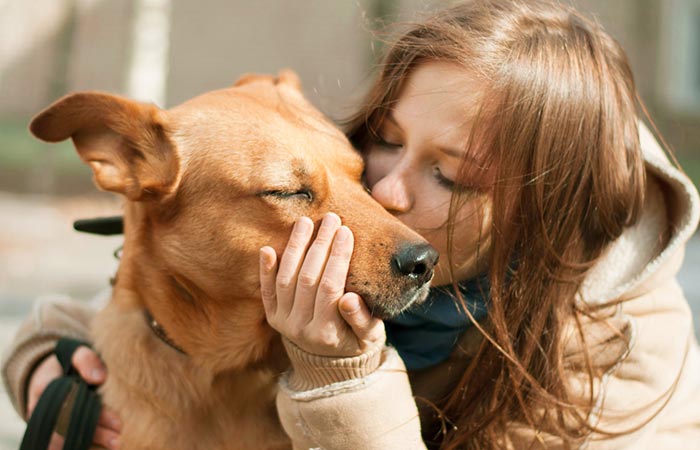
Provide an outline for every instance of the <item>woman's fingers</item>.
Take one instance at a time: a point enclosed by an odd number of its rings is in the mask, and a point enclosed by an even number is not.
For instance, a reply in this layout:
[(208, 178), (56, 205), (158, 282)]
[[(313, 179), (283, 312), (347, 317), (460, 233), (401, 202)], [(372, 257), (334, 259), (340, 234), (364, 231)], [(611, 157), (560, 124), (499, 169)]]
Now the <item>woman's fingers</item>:
[(63, 449), (65, 440), (62, 436), (55, 432), (53, 432), (52, 435), (49, 445), (48, 450), (61, 450)]
[(121, 432), (122, 427), (122, 423), (118, 415), (113, 411), (104, 407), (99, 418), (98, 425), (104, 428), (118, 433)]
[(106, 369), (98, 355), (95, 351), (85, 346), (80, 346), (73, 355), (71, 360), (72, 364), (79, 373), (82, 378), (90, 384), (99, 385), (105, 382), (106, 374)]
[[(93, 436), (93, 443), (103, 448), (110, 450), (118, 450), (120, 447), (119, 433), (111, 429), (102, 426), (102, 420), (100, 420)], [(54, 432), (50, 441), (49, 450), (61, 450), (64, 446), (65, 438), (58, 433)]]
[(384, 324), (378, 319), (372, 318), (365, 304), (357, 294), (344, 292), (354, 244), (354, 237), (349, 228), (341, 225), (341, 219), (335, 214), (329, 213), (324, 217), (315, 239), (310, 243), (314, 228), (310, 219), (303, 217), (296, 222), (287, 246), (279, 261), (274, 249), (267, 247), (260, 248), (260, 272), (261, 294), (267, 319), (271, 326), (301, 348), (310, 353), (328, 356), (348, 356), (357, 354), (371, 344), (384, 338)]
[(31, 375), (27, 391), (27, 418), (31, 415), (41, 395), (51, 381), (63, 375), (63, 370), (56, 356), (51, 354), (43, 360), (36, 368)]
[(341, 226), (341, 219), (335, 214), (329, 213), (324, 218), (319, 228), (317, 235), (307, 253), (303, 264), (299, 272), (296, 288), (294, 304), (289, 319), (296, 326), (303, 326), (312, 320), (314, 313), (314, 305), (322, 278), (329, 257), (336, 233)]
[(314, 317), (322, 320), (337, 317), (337, 309), (336, 302), (340, 300), (345, 291), (345, 286), (354, 244), (354, 238), (352, 233), (347, 226), (341, 226), (336, 232), (330, 254), (317, 290), (314, 313)]
[(383, 339), (385, 334), (384, 323), (379, 319), (371, 316), (370, 312), (362, 298), (357, 293), (348, 292), (342, 296), (338, 304), (340, 312), (343, 318), (351, 328), (361, 344), (366, 345)]
[(273, 248), (267, 246), (260, 249), (260, 272), (261, 294), (263, 304), (268, 321), (273, 319), (277, 309), (276, 281), (277, 269), (276, 271), (277, 261), (277, 255)]
[(93, 443), (106, 448), (110, 450), (115, 450), (119, 449), (120, 444), (119, 439), (119, 434), (113, 430), (102, 426), (98, 426), (95, 432), (93, 439)]
[(298, 274), (304, 260), (313, 232), (314, 226), (312, 221), (307, 217), (302, 217), (296, 222), (285, 250), (280, 261), (276, 279), (276, 287), (277, 305), (276, 315), (283, 317), (288, 316), (294, 303), (294, 297)]
[(117, 414), (113, 411), (103, 407), (98, 421), (98, 425), (93, 438), (94, 443), (110, 450), (117, 450), (120, 446), (120, 441), (119, 439), (122, 427), (122, 423)]
[[(27, 408), (29, 417), (34, 409), (41, 395), (50, 382), (63, 375), (63, 370), (55, 355), (51, 355), (39, 364), (30, 378), (28, 390), (28, 401)], [(106, 378), (106, 369), (96, 352), (85, 346), (80, 346), (72, 356), (71, 362), (83, 379), (92, 384), (102, 384)], [(116, 413), (104, 408), (100, 415), (94, 439), (95, 443), (107, 449), (114, 450), (119, 449), (119, 434), (121, 430), (122, 424)], [(49, 448), (58, 450), (63, 448), (64, 438), (57, 433), (53, 433)]]

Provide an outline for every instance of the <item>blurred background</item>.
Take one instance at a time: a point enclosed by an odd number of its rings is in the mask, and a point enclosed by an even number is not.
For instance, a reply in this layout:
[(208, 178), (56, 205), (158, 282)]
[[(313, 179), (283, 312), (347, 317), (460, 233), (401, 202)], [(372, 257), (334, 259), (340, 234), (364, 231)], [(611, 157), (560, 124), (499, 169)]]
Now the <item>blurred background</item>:
[[(71, 230), (73, 219), (120, 213), (118, 198), (97, 192), (90, 182), (91, 171), (80, 163), (70, 144), (48, 146), (32, 139), (27, 132), (28, 120), (37, 112), (65, 93), (78, 90), (105, 90), (168, 107), (208, 90), (228, 86), (245, 72), (275, 73), (288, 66), (300, 74), (308, 98), (334, 119), (341, 120), (352, 113), (370, 81), (382, 44), (375, 31), (397, 21), (411, 21), (444, 2), (421, 0), (197, 0), (0, 0), (0, 352), (8, 346), (18, 325), (36, 299), (58, 294), (86, 300), (105, 287), (117, 264), (112, 254), (121, 239), (81, 235)], [(664, 137), (695, 184), (700, 183), (700, 0), (579, 0), (570, 2), (597, 18), (624, 46), (630, 58), (641, 96)], [(698, 320), (700, 309), (700, 238), (694, 237), (680, 277)], [(0, 449), (18, 448), (22, 425), (2, 390), (0, 394)]]

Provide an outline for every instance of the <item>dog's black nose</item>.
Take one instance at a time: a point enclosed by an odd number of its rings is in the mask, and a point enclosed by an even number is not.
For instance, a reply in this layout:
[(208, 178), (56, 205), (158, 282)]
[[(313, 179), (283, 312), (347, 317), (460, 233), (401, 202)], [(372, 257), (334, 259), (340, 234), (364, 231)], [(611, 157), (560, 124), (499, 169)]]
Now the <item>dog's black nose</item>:
[(439, 253), (430, 244), (418, 244), (404, 247), (394, 255), (392, 261), (394, 268), (401, 276), (407, 276), (416, 280), (417, 282), (422, 283), (429, 281), (433, 275), (433, 270), (438, 261)]

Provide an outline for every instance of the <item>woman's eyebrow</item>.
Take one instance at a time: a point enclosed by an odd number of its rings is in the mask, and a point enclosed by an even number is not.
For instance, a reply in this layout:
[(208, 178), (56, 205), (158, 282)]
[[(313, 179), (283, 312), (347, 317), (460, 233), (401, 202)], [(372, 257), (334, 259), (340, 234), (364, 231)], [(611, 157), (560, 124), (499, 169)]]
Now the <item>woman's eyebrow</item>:
[(452, 148), (446, 147), (438, 147), (438, 150), (444, 154), (451, 157), (460, 158), (464, 157), (467, 153), (464, 151), (460, 151)]
[(437, 147), (437, 150), (446, 155), (452, 157), (462, 160), (466, 160), (466, 162), (482, 169), (485, 163), (475, 156), (472, 152), (465, 150), (458, 150), (453, 148), (447, 147)]
[[(458, 150), (454, 148), (448, 147), (438, 147), (438, 150), (442, 153), (450, 157), (458, 158), (460, 159), (465, 158), (469, 161), (475, 164), (478, 162), (469, 152), (462, 150)], [(398, 130), (402, 131), (402, 128), (394, 116), (393, 110), (388, 112), (385, 118), (386, 121), (390, 122), (391, 125), (395, 126)]]

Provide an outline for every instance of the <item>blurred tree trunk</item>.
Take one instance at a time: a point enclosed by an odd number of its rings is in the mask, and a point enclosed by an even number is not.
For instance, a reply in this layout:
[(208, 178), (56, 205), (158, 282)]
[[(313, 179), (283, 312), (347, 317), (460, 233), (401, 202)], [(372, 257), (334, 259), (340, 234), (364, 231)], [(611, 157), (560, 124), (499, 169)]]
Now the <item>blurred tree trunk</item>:
[(76, 0), (64, 0), (65, 6), (65, 18), (63, 24), (56, 35), (55, 43), (55, 49), (53, 61), (52, 77), (48, 94), (47, 104), (67, 93), (68, 88), (69, 66), (73, 51), (75, 37), (75, 33), (78, 17), (78, 10)]
[[(65, 16), (62, 25), (55, 36), (55, 50), (53, 56), (50, 82), (46, 101), (47, 105), (67, 93), (69, 86), (69, 69), (74, 47), (76, 26), (78, 19), (78, 9), (76, 0), (64, 0)], [(57, 182), (57, 158), (54, 149), (50, 149), (42, 155), (41, 162), (32, 171), (29, 189), (50, 195), (56, 193), (58, 189)]]
[(131, 97), (139, 100), (152, 102), (161, 107), (166, 107), (167, 80), (169, 53), (171, 13), (171, 0), (134, 0), (131, 54), (126, 93)]

